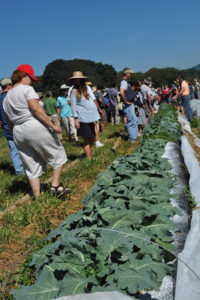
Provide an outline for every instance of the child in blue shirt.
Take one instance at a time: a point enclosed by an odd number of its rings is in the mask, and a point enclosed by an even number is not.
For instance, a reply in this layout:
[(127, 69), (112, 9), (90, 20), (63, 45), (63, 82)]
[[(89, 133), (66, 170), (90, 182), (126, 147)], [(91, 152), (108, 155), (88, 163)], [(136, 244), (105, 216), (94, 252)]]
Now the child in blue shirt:
[(62, 95), (57, 98), (57, 115), (59, 120), (62, 120), (63, 125), (66, 131), (67, 136), (71, 139), (71, 135), (74, 135), (75, 140), (78, 141), (77, 135), (77, 131), (75, 127), (75, 123), (72, 114), (71, 106), (70, 105), (71, 103), (68, 97), (67, 96), (69, 87), (64, 84), (60, 86), (61, 93)]

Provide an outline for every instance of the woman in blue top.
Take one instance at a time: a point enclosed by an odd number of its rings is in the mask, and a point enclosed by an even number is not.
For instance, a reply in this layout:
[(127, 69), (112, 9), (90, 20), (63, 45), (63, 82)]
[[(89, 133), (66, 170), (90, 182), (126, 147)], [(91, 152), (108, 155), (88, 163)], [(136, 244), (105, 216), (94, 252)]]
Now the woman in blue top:
[(84, 147), (85, 153), (87, 158), (91, 158), (92, 154), (92, 150), (93, 144), (95, 140), (95, 122), (100, 119), (99, 113), (102, 114), (102, 112), (90, 87), (85, 84), (85, 80), (87, 77), (82, 75), (84, 74), (79, 71), (73, 73), (73, 77), (69, 78), (73, 81), (73, 88), (70, 94), (71, 105), (72, 109), (72, 114), (75, 120), (75, 126), (78, 131), (78, 136), (82, 136), (84, 139)]
[(61, 93), (62, 95), (57, 98), (57, 116), (60, 122), (62, 119), (62, 123), (66, 131), (66, 133), (70, 140), (71, 140), (71, 135), (74, 135), (75, 140), (78, 141), (77, 135), (77, 131), (75, 127), (74, 120), (74, 119), (72, 116), (71, 103), (68, 97), (67, 98), (69, 87), (64, 84), (60, 86)]

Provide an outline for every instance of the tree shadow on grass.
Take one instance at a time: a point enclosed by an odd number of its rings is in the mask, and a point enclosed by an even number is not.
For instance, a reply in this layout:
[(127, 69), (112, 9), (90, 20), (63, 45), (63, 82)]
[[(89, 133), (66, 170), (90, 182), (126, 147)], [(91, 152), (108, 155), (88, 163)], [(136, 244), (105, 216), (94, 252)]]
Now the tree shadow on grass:
[(116, 132), (108, 136), (109, 139), (117, 137), (117, 138), (120, 137), (124, 140), (128, 140), (128, 136), (125, 135), (119, 132)]
[(69, 160), (73, 161), (77, 159), (81, 159), (80, 160), (84, 158), (85, 158), (85, 153), (78, 155), (72, 155), (74, 154), (70, 155), (67, 156)]
[[(22, 177), (22, 178), (17, 177), (10, 183), (5, 187), (7, 194), (8, 192), (11, 196), (12, 195), (20, 193), (25, 194), (29, 194), (32, 198), (33, 194), (28, 181), (26, 177)], [(40, 186), (40, 188), (41, 192), (45, 192), (50, 191), (50, 184), (45, 183), (41, 183)]]
[(1, 162), (0, 165), (0, 170), (2, 170), (6, 173), (10, 173), (12, 175), (16, 174), (15, 173), (15, 171), (13, 167), (10, 163), (6, 162)]
[(16, 177), (11, 183), (7, 184), (5, 188), (8, 193), (12, 195), (15, 194), (20, 193), (27, 194), (25, 193), (30, 193), (30, 186), (26, 178), (27, 177)]

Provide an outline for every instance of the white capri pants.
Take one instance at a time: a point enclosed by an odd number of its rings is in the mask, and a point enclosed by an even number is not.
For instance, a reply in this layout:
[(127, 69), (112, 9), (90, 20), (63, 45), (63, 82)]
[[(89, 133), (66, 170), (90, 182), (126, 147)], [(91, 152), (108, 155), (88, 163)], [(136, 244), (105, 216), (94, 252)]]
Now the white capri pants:
[(49, 165), (53, 170), (63, 165), (67, 160), (66, 152), (65, 151), (59, 140), (54, 132), (36, 119), (35, 119), (24, 122), (23, 124), (14, 126), (13, 134), (14, 140), (21, 158), (27, 175), (29, 179), (40, 177), (46, 170), (46, 166)]
[(73, 134), (76, 134), (77, 132), (76, 127), (75, 129), (75, 125), (74, 118), (71, 116), (67, 117), (63, 117), (61, 118), (62, 120), (63, 125), (66, 131), (66, 134), (69, 136)]

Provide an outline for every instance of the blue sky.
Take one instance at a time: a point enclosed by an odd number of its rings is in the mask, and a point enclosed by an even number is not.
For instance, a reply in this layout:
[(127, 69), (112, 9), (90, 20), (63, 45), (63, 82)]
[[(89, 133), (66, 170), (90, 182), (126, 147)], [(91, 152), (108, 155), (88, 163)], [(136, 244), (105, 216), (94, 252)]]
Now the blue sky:
[(173, 66), (181, 69), (190, 67), (200, 63), (200, 0), (144, 0), (140, 1), (130, 0), (53, 0), (10, 0), (1, 2), (0, 29), (1, 27), (0, 77), (10, 76), (13, 70), (21, 63), (27, 63), (33, 66), (37, 75), (41, 75), (46, 65), (54, 59), (69, 59), (78, 58), (89, 59), (100, 62), (112, 64), (118, 70), (129, 67), (136, 71), (145, 71), (152, 67), (162, 67)]

